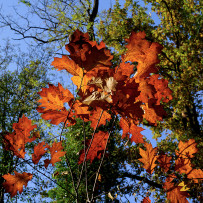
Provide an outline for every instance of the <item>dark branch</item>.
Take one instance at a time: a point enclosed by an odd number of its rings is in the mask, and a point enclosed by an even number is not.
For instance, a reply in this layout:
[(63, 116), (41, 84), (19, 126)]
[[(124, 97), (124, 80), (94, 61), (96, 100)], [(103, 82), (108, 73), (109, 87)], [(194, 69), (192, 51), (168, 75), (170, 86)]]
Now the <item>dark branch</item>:
[(122, 178), (126, 178), (124, 177), (138, 180), (145, 182), (144, 183), (150, 184), (148, 185), (161, 189), (163, 188), (161, 184), (155, 182), (150, 180), (145, 177), (141, 177), (137, 175), (133, 174), (132, 174), (125, 172), (126, 173), (121, 173), (123, 174), (119, 177)]

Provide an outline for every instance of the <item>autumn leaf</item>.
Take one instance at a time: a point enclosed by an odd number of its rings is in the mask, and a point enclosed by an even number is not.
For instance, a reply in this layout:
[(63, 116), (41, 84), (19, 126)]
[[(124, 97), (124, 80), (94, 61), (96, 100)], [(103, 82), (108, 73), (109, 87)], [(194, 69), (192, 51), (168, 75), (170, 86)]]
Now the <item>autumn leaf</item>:
[(104, 112), (101, 108), (97, 107), (96, 108), (96, 109), (92, 111), (90, 117), (89, 116), (89, 121), (91, 121), (91, 127), (95, 129), (97, 127), (102, 126), (100, 125), (105, 125), (107, 120), (110, 121), (111, 117), (111, 115), (105, 111)]
[(190, 187), (189, 189), (183, 180), (182, 182), (177, 185), (183, 188), (180, 189), (180, 191), (186, 191), (190, 190)]
[(24, 141), (25, 143), (34, 141), (37, 138), (33, 136), (34, 137), (30, 138), (30, 133), (33, 129), (37, 128), (37, 125), (32, 125), (32, 121), (29, 119), (24, 115), (23, 114), (22, 118), (20, 118), (18, 123), (14, 123), (13, 126), (14, 132), (15, 130), (17, 137), (18, 135), (18, 138), (24, 139)]
[(160, 105), (160, 101), (167, 103), (168, 102), (171, 100), (172, 100), (172, 92), (170, 88), (168, 86), (168, 81), (162, 78), (163, 79), (159, 79), (160, 75), (155, 74), (149, 77), (149, 81), (148, 83), (154, 86), (154, 87), (156, 91), (156, 94), (155, 92), (154, 96), (157, 100), (156, 104), (159, 105)]
[(119, 81), (123, 81), (129, 78), (130, 78), (130, 77), (134, 72), (134, 65), (131, 64), (126, 62), (125, 64), (125, 62), (121, 62), (115, 69), (115, 73), (114, 76), (115, 80)]
[(179, 142), (178, 147), (179, 150), (176, 150), (176, 155), (180, 157), (186, 158), (189, 157), (187, 158), (192, 158), (195, 156), (192, 154), (197, 153), (198, 149), (196, 148), (197, 144), (194, 139), (191, 139), (186, 142), (185, 143), (181, 141)]
[(31, 180), (33, 175), (29, 173), (24, 172), (21, 174), (15, 171), (14, 170), (15, 175), (12, 175), (8, 173), (8, 174), (1, 176), (7, 181), (3, 183), (3, 187), (4, 187), (6, 192), (11, 194), (11, 197), (15, 197), (13, 196), (17, 195), (17, 191), (19, 191), (20, 195), (21, 194), (23, 190), (23, 185), (27, 186), (28, 181), (30, 181)]
[(38, 143), (38, 145), (35, 145), (34, 148), (34, 153), (32, 155), (32, 160), (34, 164), (37, 164), (41, 158), (41, 157), (48, 151), (44, 149), (49, 147), (49, 145), (44, 142), (40, 142), (42, 143)]
[(89, 90), (92, 86), (93, 90), (94, 91), (89, 91), (89, 93), (86, 93), (84, 98), (82, 99), (82, 103), (87, 105), (96, 106), (105, 106), (105, 103), (112, 103), (112, 99), (111, 96), (116, 90), (116, 86), (118, 82), (112, 77), (103, 78), (99, 77), (92, 77), (90, 81), (86, 84), (89, 86)]
[(89, 35), (86, 33), (84, 34), (78, 30), (77, 30), (72, 34), (72, 38), (70, 42), (66, 46), (66, 50), (70, 53), (69, 57), (77, 64), (85, 70), (88, 71), (92, 70), (94, 68), (103, 67), (107, 66), (108, 67), (112, 65), (111, 61), (113, 57), (110, 52), (110, 51), (105, 48), (105, 45), (102, 41), (99, 46), (96, 42), (93, 42), (89, 41)]
[(175, 178), (171, 177), (167, 177), (163, 187), (165, 190), (167, 194), (167, 200), (170, 200), (170, 202), (177, 203), (186, 203), (188, 202), (186, 198), (190, 196), (189, 195), (186, 191), (181, 191), (181, 188), (183, 188), (179, 186), (175, 186), (173, 182), (171, 181)]
[(65, 55), (63, 55), (62, 58), (55, 57), (54, 60), (51, 65), (53, 65), (56, 69), (61, 70), (65, 69), (66, 71), (74, 76), (83, 76), (83, 72), (82, 68), (77, 65), (74, 61), (67, 56)]
[(32, 125), (32, 121), (23, 115), (22, 118), (20, 118), (18, 123), (14, 123), (13, 126), (14, 132), (12, 133), (8, 133), (5, 135), (4, 136), (5, 144), (6, 142), (5, 148), (6, 150), (10, 150), (13, 151), (16, 156), (20, 158), (24, 158), (25, 154), (25, 145), (26, 143), (34, 141), (36, 138), (35, 136), (31, 137), (30, 132), (36, 128), (38, 126), (36, 125)]
[(160, 155), (159, 155), (157, 159), (157, 160), (160, 164), (160, 168), (166, 173), (169, 169), (171, 165), (170, 160), (171, 162), (172, 157), (170, 156), (168, 156), (164, 154)]
[(179, 172), (180, 173), (185, 173), (187, 176), (187, 178), (191, 179), (196, 183), (198, 183), (198, 180), (203, 180), (203, 171), (200, 169), (193, 169), (192, 167), (191, 160), (194, 156), (193, 154), (197, 153), (198, 150), (196, 146), (197, 146), (197, 144), (194, 139), (191, 139), (186, 142), (185, 143), (181, 141), (180, 141), (178, 146), (178, 150), (176, 150), (176, 154), (178, 157), (178, 158), (175, 162), (175, 170)]
[(91, 111), (89, 111), (89, 107), (88, 106), (84, 106), (79, 100), (76, 100), (73, 106), (73, 108), (76, 113), (76, 117), (79, 118), (80, 118), (86, 122), (90, 121), (89, 120), (89, 118)]
[(45, 168), (47, 168), (49, 164), (52, 164), (53, 167), (55, 163), (61, 161), (60, 157), (64, 156), (67, 153), (64, 151), (60, 151), (63, 149), (62, 142), (62, 141), (57, 143), (55, 141), (52, 146), (53, 147), (49, 147), (49, 148), (51, 155), (51, 160), (47, 159), (43, 162), (45, 162)]
[(37, 111), (40, 113), (44, 113), (40, 116), (45, 120), (51, 120), (50, 123), (53, 124), (57, 125), (62, 122), (65, 123), (66, 126), (74, 125), (76, 122), (74, 118), (75, 114), (71, 111), (63, 110), (64, 111), (50, 110), (45, 111), (41, 108), (37, 108)]
[(155, 162), (157, 159), (157, 154), (156, 156), (157, 151), (157, 147), (153, 148), (152, 149), (152, 144), (146, 143), (145, 141), (144, 146), (146, 147), (146, 151), (140, 148), (139, 151), (140, 149), (140, 155), (143, 157), (139, 159), (138, 160), (144, 164), (143, 167), (144, 168), (145, 168), (148, 173), (152, 174), (154, 170), (154, 169), (156, 166)]
[(179, 173), (183, 174), (183, 173), (187, 175), (187, 178), (192, 180), (196, 183), (198, 183), (198, 182), (203, 180), (203, 171), (200, 169), (194, 169), (192, 166), (190, 159), (186, 158), (179, 157), (175, 162), (175, 171), (179, 172)]
[(143, 118), (145, 118), (149, 123), (150, 124), (155, 126), (158, 124), (155, 122), (160, 121), (161, 121), (166, 114), (165, 110), (164, 110), (162, 105), (156, 105), (156, 100), (154, 99), (150, 99), (148, 102), (148, 103), (141, 105), (141, 106), (145, 112), (143, 116)]
[(72, 99), (73, 101), (74, 97), (70, 91), (63, 88), (60, 83), (58, 83), (58, 87), (49, 84), (49, 88), (42, 88), (42, 91), (37, 93), (43, 98), (38, 100), (38, 102), (42, 104), (38, 106), (38, 107), (42, 109), (43, 107), (44, 111), (51, 110), (58, 110), (56, 111), (65, 110), (64, 103), (68, 103), (70, 106)]
[[(106, 147), (108, 138), (109, 137), (109, 133), (107, 132), (100, 131), (97, 133), (95, 133), (92, 143), (86, 156), (86, 161), (89, 160), (92, 164), (92, 161), (96, 158), (100, 159)], [(81, 150), (80, 153), (80, 155), (78, 163), (79, 164), (83, 163), (85, 157), (85, 153), (84, 150)], [(88, 148), (91, 142), (91, 139), (89, 139), (85, 141), (86, 146), (86, 150)]]
[(81, 72), (79, 76), (73, 76), (71, 79), (73, 83), (74, 84), (76, 85), (78, 89), (80, 89), (84, 94), (89, 87), (88, 84), (89, 80), (93, 77), (91, 76), (86, 75), (88, 74), (84, 75), (83, 76), (83, 72), (82, 74)]
[(187, 173), (187, 178), (192, 180), (195, 182), (193, 183), (198, 183), (202, 181), (203, 181), (203, 171), (200, 169), (195, 169), (191, 170), (191, 171)]
[(5, 149), (5, 150), (9, 150), (13, 152), (14, 154), (15, 155), (20, 158), (24, 158), (26, 152), (25, 151), (25, 144), (24, 139), (18, 139), (18, 135), (17, 137), (15, 130), (13, 133), (8, 133), (4, 135)]
[(152, 43), (146, 40), (145, 38), (146, 34), (143, 32), (137, 32), (139, 33), (132, 32), (129, 38), (130, 39), (126, 39), (127, 43), (126, 48), (128, 49), (126, 53), (123, 57), (124, 62), (125, 61), (138, 62), (137, 69), (137, 71), (134, 77), (137, 79), (149, 76), (150, 73), (155, 73), (159, 70), (158, 69), (155, 65), (159, 62), (158, 55), (161, 51), (163, 47), (159, 44), (154, 42)]
[(156, 97), (154, 96), (156, 91), (155, 90), (153, 86), (149, 84), (148, 84), (147, 80), (142, 79), (139, 83), (139, 85), (138, 90), (140, 91), (140, 95), (136, 98), (136, 100), (141, 101), (145, 103), (148, 103), (149, 99)]
[[(143, 136), (140, 132), (144, 130), (143, 128), (136, 125), (128, 121), (127, 119), (121, 118), (119, 124), (123, 131), (122, 138), (128, 137), (132, 141), (130, 142), (140, 143), (144, 143)], [(130, 138), (130, 132), (132, 135), (132, 137)]]
[(69, 125), (75, 124), (76, 121), (73, 117), (73, 112), (71, 111), (66, 110), (65, 106), (64, 108), (64, 103), (68, 103), (70, 107), (74, 98), (74, 97), (70, 91), (63, 88), (60, 83), (58, 83), (58, 87), (49, 84), (49, 88), (42, 88), (42, 92), (37, 93), (43, 98), (37, 101), (42, 104), (38, 106), (37, 111), (42, 114), (42, 118), (46, 120), (51, 120), (50, 124), (51, 123), (57, 125), (63, 121), (66, 125), (69, 121)]
[(150, 201), (149, 197), (145, 197), (141, 202), (142, 203), (151, 203), (151, 199)]

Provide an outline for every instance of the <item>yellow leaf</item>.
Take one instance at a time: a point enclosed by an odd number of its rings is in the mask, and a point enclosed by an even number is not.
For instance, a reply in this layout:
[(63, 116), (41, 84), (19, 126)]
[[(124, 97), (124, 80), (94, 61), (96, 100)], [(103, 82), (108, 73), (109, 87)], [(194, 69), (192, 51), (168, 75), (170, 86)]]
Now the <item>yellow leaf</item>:
[(178, 186), (182, 186), (183, 187), (179, 190), (182, 191), (187, 191), (191, 189), (187, 187), (187, 184), (186, 186), (183, 180), (181, 183), (180, 182)]

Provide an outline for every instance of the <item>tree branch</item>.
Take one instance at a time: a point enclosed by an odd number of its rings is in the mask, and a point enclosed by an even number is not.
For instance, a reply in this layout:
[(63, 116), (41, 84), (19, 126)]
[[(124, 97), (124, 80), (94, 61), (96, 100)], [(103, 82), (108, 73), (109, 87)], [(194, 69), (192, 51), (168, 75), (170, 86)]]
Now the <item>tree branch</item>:
[(145, 183), (146, 183), (151, 186), (161, 189), (163, 188), (161, 184), (155, 182), (150, 180), (145, 177), (143, 177), (133, 174), (127, 173), (129, 172), (126, 172), (122, 173), (122, 175), (118, 178), (129, 178), (139, 180), (144, 182)]

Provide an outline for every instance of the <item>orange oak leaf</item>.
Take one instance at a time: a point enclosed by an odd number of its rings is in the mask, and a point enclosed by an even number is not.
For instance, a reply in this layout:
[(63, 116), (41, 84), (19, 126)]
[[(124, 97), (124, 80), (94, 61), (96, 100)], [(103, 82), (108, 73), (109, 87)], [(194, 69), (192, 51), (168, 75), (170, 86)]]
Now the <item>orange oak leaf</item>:
[(58, 87), (49, 84), (49, 88), (42, 88), (42, 91), (37, 93), (43, 98), (38, 100), (38, 102), (42, 104), (38, 106), (40, 107), (38, 108), (42, 108), (43, 106), (44, 111), (51, 110), (65, 110), (64, 103), (68, 103), (70, 106), (72, 99), (73, 101), (74, 97), (70, 91), (69, 90), (65, 90), (60, 83), (58, 83)]
[(203, 171), (200, 169), (192, 169), (191, 171), (187, 173), (187, 178), (192, 180), (196, 183), (201, 182), (199, 181), (203, 181)]
[(52, 164), (53, 167), (55, 163), (61, 161), (60, 157), (64, 156), (67, 153), (64, 151), (60, 151), (63, 149), (62, 142), (62, 141), (57, 143), (55, 141), (52, 146), (53, 147), (49, 147), (49, 148), (51, 155), (51, 160), (47, 159), (43, 162), (45, 162), (45, 168), (47, 168), (49, 164)]
[(168, 81), (164, 79), (159, 79), (160, 75), (155, 74), (149, 77), (149, 84), (152, 84), (154, 87), (156, 91), (156, 94), (155, 92), (154, 96), (157, 100), (156, 104), (159, 105), (160, 105), (160, 101), (162, 101), (166, 103), (170, 100), (172, 100), (172, 92), (169, 88), (168, 85)]
[(158, 124), (155, 122), (160, 121), (161, 121), (166, 114), (165, 110), (164, 110), (162, 105), (155, 105), (156, 101), (155, 99), (151, 99), (147, 102), (150, 102), (143, 105), (141, 105), (141, 106), (145, 113), (144, 112), (143, 118), (145, 118), (149, 123), (150, 124), (155, 126)]
[(152, 149), (152, 145), (150, 142), (150, 144), (145, 142), (144, 145), (146, 147), (146, 151), (140, 148), (139, 151), (140, 149), (140, 155), (143, 157), (139, 159), (138, 160), (144, 164), (143, 167), (144, 168), (145, 168), (148, 173), (152, 174), (157, 164), (155, 164), (155, 162), (157, 159), (157, 154), (156, 156), (157, 151), (157, 147), (153, 148)]
[(56, 69), (61, 70), (65, 69), (67, 72), (75, 76), (81, 76), (83, 75), (83, 71), (81, 67), (80, 67), (71, 59), (67, 56), (65, 55), (63, 55), (62, 58), (55, 57), (54, 60), (51, 65), (53, 65)]
[(126, 45), (127, 51), (123, 58), (124, 61), (138, 62), (137, 71), (136, 75), (134, 76), (138, 79), (140, 78), (149, 76), (150, 73), (156, 73), (158, 70), (158, 68), (154, 66), (159, 62), (158, 55), (161, 51), (163, 47), (159, 44), (154, 42), (152, 43), (146, 40), (145, 38), (146, 34), (143, 32), (137, 32), (139, 33), (132, 32), (130, 37), (126, 40), (128, 44)]
[(177, 203), (186, 203), (188, 202), (186, 198), (190, 196), (189, 195), (186, 191), (181, 191), (181, 188), (183, 188), (179, 186), (175, 186), (173, 182), (172, 183), (173, 177), (167, 177), (163, 187), (167, 193), (167, 200), (170, 200), (170, 202)]
[(192, 179), (195, 183), (199, 183), (198, 182), (203, 180), (203, 171), (200, 169), (194, 169), (192, 166), (190, 159), (188, 159), (180, 157), (181, 158), (178, 158), (175, 162), (175, 171), (177, 171), (182, 174), (186, 174), (188, 179)]
[(17, 136), (22, 138), (23, 140), (24, 138), (25, 143), (34, 141), (37, 138), (33, 136), (34, 137), (30, 138), (30, 131), (31, 131), (36, 128), (37, 128), (37, 125), (32, 125), (32, 121), (23, 115), (22, 118), (20, 118), (18, 123), (14, 123), (13, 126), (14, 131), (16, 132)]
[(85, 93), (88, 88), (88, 84), (87, 86), (89, 79), (90, 81), (91, 76), (86, 75), (88, 74), (84, 75), (83, 76), (83, 72), (82, 74), (81, 72), (79, 76), (73, 76), (71, 79), (72, 81), (77, 87), (79, 89), (83, 92)]
[(83, 34), (83, 33), (78, 30), (77, 30), (72, 34), (72, 38), (69, 43), (69, 44), (66, 45), (66, 50), (70, 53), (69, 57), (77, 64), (82, 68), (84, 68), (84, 70), (89, 71), (93, 69), (94, 68), (107, 66), (108, 67), (112, 65), (111, 61), (113, 58), (109, 50), (106, 49), (105, 46), (104, 42), (101, 42), (99, 46), (96, 42), (93, 42), (89, 41), (89, 37), (88, 33)]
[[(143, 136), (140, 132), (144, 130), (143, 128), (138, 126), (133, 123), (130, 123), (127, 119), (121, 118), (119, 124), (123, 131), (122, 138), (128, 137), (131, 141), (132, 143), (132, 141), (136, 143), (144, 143)], [(132, 133), (132, 137), (130, 138), (130, 133), (131, 135)]]
[(151, 203), (151, 199), (150, 201), (149, 197), (145, 197), (141, 202), (142, 203)]
[(128, 78), (130, 78), (130, 77), (134, 72), (134, 65), (133, 65), (129, 63), (127, 63), (121, 62), (118, 67), (115, 68), (115, 72), (114, 76), (115, 80), (124, 80)]
[(85, 161), (90, 160), (91, 163), (96, 158), (100, 159), (106, 147), (108, 138), (109, 137), (109, 133), (107, 132), (100, 131), (97, 133), (95, 133), (92, 143), (91, 142), (91, 138), (85, 141), (86, 147), (86, 151), (91, 143), (89, 150), (86, 156), (86, 160), (85, 158), (85, 154), (84, 150), (82, 150), (80, 151), (80, 155), (78, 163), (79, 164), (83, 163), (84, 159)]
[(89, 121), (91, 121), (91, 127), (95, 129), (95, 128), (106, 124), (106, 120), (110, 121), (111, 117), (111, 115), (105, 111), (104, 112), (101, 108), (97, 107), (96, 108), (96, 109), (92, 111), (90, 117), (89, 116)]
[(8, 133), (4, 135), (5, 149), (8, 150), (12, 151), (14, 154), (15, 155), (20, 158), (24, 158), (26, 152), (25, 151), (25, 144), (24, 139), (18, 139), (18, 135), (17, 137), (15, 130), (13, 133)]
[(196, 183), (198, 183), (199, 180), (203, 180), (203, 171), (200, 169), (193, 169), (192, 167), (191, 160), (189, 160), (195, 156), (193, 154), (197, 153), (198, 150), (196, 146), (197, 146), (197, 144), (194, 139), (191, 139), (186, 142), (185, 143), (181, 141), (180, 141), (178, 146), (178, 150), (176, 150), (176, 154), (178, 157), (178, 158), (175, 162), (175, 170), (179, 172), (180, 173), (185, 173), (187, 176), (187, 178), (191, 179)]
[(193, 158), (194, 156), (193, 154), (197, 152), (199, 150), (196, 148), (197, 144), (194, 139), (191, 139), (186, 142), (185, 143), (181, 141), (179, 142), (178, 147), (179, 150), (176, 150), (176, 155), (180, 157), (187, 158)]
[(62, 122), (64, 122), (66, 126), (74, 125), (76, 122), (73, 116), (75, 115), (72, 111), (62, 110), (64, 111), (50, 110), (45, 111), (41, 108), (37, 108), (37, 111), (40, 113), (44, 113), (40, 116), (45, 120), (51, 120), (50, 123), (56, 125), (57, 125)]
[(178, 173), (183, 173), (187, 174), (188, 173), (192, 170), (191, 163), (189, 159), (186, 159), (181, 157), (176, 160), (175, 161), (175, 171), (180, 172)]
[(34, 148), (34, 153), (32, 155), (32, 160), (34, 164), (37, 164), (41, 158), (41, 157), (48, 151), (44, 149), (49, 147), (49, 145), (44, 142), (40, 142), (42, 143), (38, 143), (38, 145), (35, 145)]
[(143, 79), (141, 81), (140, 79), (138, 90), (140, 91), (140, 95), (136, 98), (136, 100), (141, 101), (146, 103), (150, 100), (149, 99), (156, 97), (154, 96), (156, 91), (155, 90), (153, 86), (149, 84), (148, 85), (148, 81)]
[(31, 137), (30, 132), (38, 126), (36, 125), (32, 125), (32, 121), (23, 115), (22, 118), (20, 118), (18, 123), (14, 123), (13, 126), (14, 131), (13, 133), (9, 133), (4, 136), (4, 139), (6, 144), (5, 148), (6, 150), (10, 150), (14, 152), (14, 154), (20, 158), (24, 158), (25, 154), (25, 145), (26, 143), (34, 141), (36, 138), (35, 136)]
[(70, 91), (63, 88), (60, 83), (58, 83), (58, 87), (49, 84), (49, 88), (42, 88), (42, 92), (37, 93), (43, 98), (37, 101), (41, 103), (43, 103), (37, 108), (37, 112), (42, 113), (42, 118), (46, 120), (51, 120), (50, 124), (51, 123), (57, 125), (62, 122), (67, 123), (65, 124), (69, 123), (69, 125), (72, 125), (76, 123), (75, 119), (73, 117), (74, 113), (71, 111), (66, 110), (65, 106), (64, 108), (64, 103), (68, 103), (70, 107), (74, 98), (74, 97)]
[(157, 159), (157, 160), (160, 164), (160, 168), (165, 172), (167, 172), (169, 169), (171, 165), (170, 160), (171, 162), (172, 157), (168, 156), (164, 154), (160, 155), (159, 155)]
[(3, 187), (4, 187), (6, 192), (11, 194), (11, 197), (13, 197), (18, 194), (17, 193), (18, 190), (20, 194), (21, 194), (23, 190), (23, 185), (27, 186), (28, 181), (30, 181), (31, 180), (33, 175), (29, 173), (24, 172), (21, 174), (15, 171), (14, 170), (15, 175), (12, 175), (8, 173), (9, 174), (3, 175), (3, 178), (7, 181), (3, 183)]
[(76, 117), (83, 119), (86, 123), (87, 122), (89, 121), (89, 116), (91, 112), (90, 110), (89, 112), (89, 108), (88, 106), (84, 106), (79, 100), (76, 100), (73, 106), (73, 110), (74, 109), (76, 113)]

